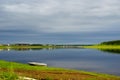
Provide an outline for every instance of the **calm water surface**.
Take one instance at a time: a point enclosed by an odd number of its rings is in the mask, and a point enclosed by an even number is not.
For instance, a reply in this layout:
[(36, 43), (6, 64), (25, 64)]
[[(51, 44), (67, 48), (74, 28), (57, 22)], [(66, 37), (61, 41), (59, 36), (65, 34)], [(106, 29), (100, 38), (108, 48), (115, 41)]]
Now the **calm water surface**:
[(109, 52), (111, 53), (102, 51), (91, 49), (58, 49), (48, 50), (42, 49), (44, 50), (34, 50), (22, 51), (18, 51), (12, 50), (8, 51), (4, 50), (5, 51), (0, 51), (0, 60), (5, 60), (18, 62), (23, 63), (27, 63), (32, 61), (39, 62), (47, 63), (49, 67), (50, 66), (59, 67), (73, 69), (89, 71), (96, 72), (107, 73), (109, 74), (120, 75), (120, 53), (115, 53)]

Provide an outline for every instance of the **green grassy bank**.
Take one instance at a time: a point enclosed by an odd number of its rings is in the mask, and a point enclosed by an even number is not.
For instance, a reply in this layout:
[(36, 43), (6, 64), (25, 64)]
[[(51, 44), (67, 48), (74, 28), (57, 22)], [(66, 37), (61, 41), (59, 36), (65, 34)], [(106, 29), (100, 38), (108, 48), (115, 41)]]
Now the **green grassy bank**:
[(120, 45), (93, 45), (91, 46), (84, 46), (84, 48), (88, 48), (99, 49), (120, 49)]
[(74, 70), (70, 70), (61, 68), (45, 67), (35, 66), (31, 66), (26, 64), (22, 64), (13, 62), (9, 62), (0, 60), (0, 80), (17, 80), (18, 76), (23, 76), (30, 77), (34, 78), (38, 80), (120, 80), (120, 77), (111, 75), (103, 74), (96, 73), (90, 72), (80, 71)]
[(114, 40), (112, 41), (108, 41), (102, 42), (99, 44), (88, 46), (84, 46), (84, 48), (88, 48), (99, 49), (120, 49), (120, 40)]
[(7, 48), (11, 49), (24, 48), (52, 48), (54, 46), (0, 46), (0, 49), (9, 49)]

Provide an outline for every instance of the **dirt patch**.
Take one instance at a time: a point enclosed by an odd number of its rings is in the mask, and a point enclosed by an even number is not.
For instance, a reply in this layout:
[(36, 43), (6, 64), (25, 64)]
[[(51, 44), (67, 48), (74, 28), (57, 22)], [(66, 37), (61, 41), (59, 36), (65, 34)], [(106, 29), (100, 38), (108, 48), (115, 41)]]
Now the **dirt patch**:
[[(20, 76), (24, 76), (34, 78), (38, 80), (120, 80), (120, 77), (119, 79), (115, 78), (111, 78), (107, 77), (109, 78), (101, 77), (97, 76), (83, 73), (78, 72), (74, 72), (60, 71), (43, 71), (29, 70), (23, 70), (17, 69), (19, 70), (14, 70), (14, 72)], [(2, 69), (2, 71), (8, 71), (6, 69)]]
[(58, 71), (40, 71), (26, 70), (25, 71), (21, 70), (15, 70), (16, 73), (22, 76), (25, 76), (23, 75), (30, 77), (32, 77), (39, 80), (46, 80), (44, 79), (49, 78), (53, 80), (85, 80), (90, 79), (93, 80), (91, 79), (98, 80), (112, 80), (108, 78), (104, 79), (106, 78), (104, 78), (91, 75), (77, 72), (72, 72)]

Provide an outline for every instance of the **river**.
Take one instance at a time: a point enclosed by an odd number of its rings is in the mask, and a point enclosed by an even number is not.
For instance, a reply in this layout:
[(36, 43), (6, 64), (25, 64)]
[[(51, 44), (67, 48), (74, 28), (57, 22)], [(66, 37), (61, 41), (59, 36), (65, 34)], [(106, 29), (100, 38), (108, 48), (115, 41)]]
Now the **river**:
[(55, 67), (65, 68), (88, 71), (94, 72), (105, 73), (109, 74), (118, 75), (120, 76), (120, 53), (109, 51), (104, 51), (93, 49), (81, 49), (72, 48), (68, 49), (41, 49), (19, 50), (1, 50), (0, 53), (0, 60), (4, 60), (17, 62), (22, 63), (27, 63), (32, 61), (37, 62), (42, 62), (48, 64), (48, 66)]

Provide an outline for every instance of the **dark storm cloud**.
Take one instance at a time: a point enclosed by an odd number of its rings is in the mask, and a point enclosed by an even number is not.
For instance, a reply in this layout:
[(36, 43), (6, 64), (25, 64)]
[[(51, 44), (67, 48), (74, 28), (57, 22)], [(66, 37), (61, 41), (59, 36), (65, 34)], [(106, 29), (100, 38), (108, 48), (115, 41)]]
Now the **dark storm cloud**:
[(7, 37), (18, 41), (18, 39), (22, 41), (38, 42), (42, 42), (69, 43), (89, 42), (91, 42), (89, 43), (96, 41), (92, 38), (95, 38), (97, 42), (106, 40), (119, 39), (120, 29), (120, 2), (119, 0), (70, 0), (0, 0), (0, 37), (5, 37), (1, 39), (4, 40), (4, 43), (7, 38)]

